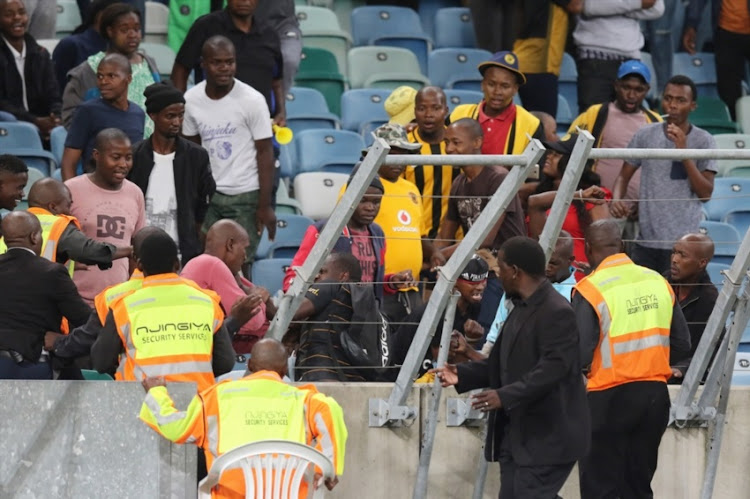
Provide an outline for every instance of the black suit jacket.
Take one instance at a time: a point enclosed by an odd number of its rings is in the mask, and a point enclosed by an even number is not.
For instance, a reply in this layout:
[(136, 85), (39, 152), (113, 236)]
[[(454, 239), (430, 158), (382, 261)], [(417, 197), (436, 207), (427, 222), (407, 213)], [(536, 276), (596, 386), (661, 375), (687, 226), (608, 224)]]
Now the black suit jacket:
[[(183, 265), (192, 258), (202, 253), (202, 245), (198, 237), (196, 225), (204, 221), (209, 202), (217, 188), (211, 171), (208, 153), (205, 149), (181, 137), (177, 137), (175, 156), (173, 162), (176, 201), (177, 205), (177, 226), (180, 251)], [(128, 176), (142, 191), (146, 195), (152, 170), (154, 166), (154, 152), (151, 137), (138, 143), (133, 146), (133, 166)]]
[(13, 350), (19, 353), (29, 362), (38, 362), (41, 353), (45, 331), (59, 331), (62, 318), (66, 316), (72, 328), (85, 323), (91, 312), (90, 307), (83, 301), (67, 271), (61, 264), (51, 262), (24, 249), (12, 248), (5, 254), (0, 255), (0, 336), (0, 350)]
[(490, 412), (485, 453), (487, 460), (498, 461), (501, 442), (505, 436), (510, 439), (508, 447), (516, 464), (524, 466), (558, 465), (576, 461), (588, 452), (591, 434), (589, 412), (579, 357), (579, 335), (573, 310), (567, 300), (554, 290), (549, 281), (544, 281), (529, 299), (516, 302), (487, 361), (458, 364), (458, 392), (485, 387), (497, 390), (503, 409)]

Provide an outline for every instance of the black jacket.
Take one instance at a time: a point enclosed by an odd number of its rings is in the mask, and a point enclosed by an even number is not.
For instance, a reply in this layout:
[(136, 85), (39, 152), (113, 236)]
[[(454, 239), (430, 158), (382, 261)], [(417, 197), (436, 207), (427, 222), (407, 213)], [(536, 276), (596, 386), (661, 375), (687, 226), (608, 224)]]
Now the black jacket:
[(51, 113), (60, 116), (62, 104), (60, 90), (56, 80), (53, 64), (48, 51), (36, 43), (33, 37), (27, 34), (25, 38), (26, 51), (25, 68), (24, 74), (27, 94), (28, 112), (24, 107), (21, 80), (13, 55), (4, 41), (0, 40), (0, 110), (11, 113), (18, 119), (23, 121), (32, 122), (39, 117), (48, 117)]
[[(179, 239), (179, 246), (183, 265), (192, 258), (202, 253), (202, 247), (197, 233), (196, 224), (202, 223), (205, 217), (209, 202), (216, 189), (216, 185), (212, 175), (208, 154), (205, 149), (181, 137), (177, 137), (174, 161), (174, 175), (177, 209), (177, 227)], [(154, 164), (154, 152), (150, 137), (134, 145), (133, 150), (133, 166), (127, 178), (133, 182), (146, 194), (150, 177)]]
[(0, 350), (13, 350), (21, 354), (27, 361), (37, 362), (41, 355), (45, 331), (59, 331), (62, 318), (67, 318), (72, 329), (86, 322), (91, 312), (90, 308), (81, 298), (65, 267), (60, 264), (51, 262), (28, 251), (15, 248), (0, 256), (0, 316), (3, 320), (0, 324)]
[[(698, 279), (697, 283), (692, 288), (686, 299), (679, 302), (680, 307), (687, 323), (690, 335), (691, 343), (690, 353), (687, 357), (676, 363), (672, 366), (679, 369), (685, 374), (699, 343), (705, 329), (706, 324), (712, 312), (718, 296), (718, 289), (712, 284), (708, 273), (704, 270)], [(678, 285), (668, 278), (669, 283), (674, 287)], [(670, 380), (671, 381), (681, 382), (682, 378)]]
[(544, 466), (572, 463), (588, 453), (591, 435), (590, 417), (579, 357), (578, 342), (579, 335), (574, 312), (567, 300), (554, 289), (548, 281), (544, 281), (529, 299), (517, 301), (486, 361), (459, 364), (457, 391), (462, 392), (477, 388), (487, 387), (497, 390), (503, 409), (490, 412), (485, 453), (487, 460), (498, 461), (502, 439), (507, 435), (513, 460), (518, 466)]

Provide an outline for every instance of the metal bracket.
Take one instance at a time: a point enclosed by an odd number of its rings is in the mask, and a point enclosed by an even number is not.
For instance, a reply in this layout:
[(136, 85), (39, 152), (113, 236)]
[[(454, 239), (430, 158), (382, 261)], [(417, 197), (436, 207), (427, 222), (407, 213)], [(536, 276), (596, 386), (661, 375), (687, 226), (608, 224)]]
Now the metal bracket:
[(454, 398), (446, 398), (446, 426), (451, 427), (463, 426), (472, 427), (478, 427), (486, 418), (486, 413), (482, 412), (478, 410), (472, 409), (470, 399), (466, 398)]
[(716, 407), (700, 407), (694, 403), (689, 406), (672, 406), (670, 413), (670, 423), (678, 428), (695, 427), (705, 427), (716, 418), (717, 412)]
[(395, 406), (391, 407), (387, 401), (383, 399), (369, 399), (369, 427), (373, 427), (396, 426), (400, 423), (417, 417), (417, 410), (415, 407), (403, 406)]

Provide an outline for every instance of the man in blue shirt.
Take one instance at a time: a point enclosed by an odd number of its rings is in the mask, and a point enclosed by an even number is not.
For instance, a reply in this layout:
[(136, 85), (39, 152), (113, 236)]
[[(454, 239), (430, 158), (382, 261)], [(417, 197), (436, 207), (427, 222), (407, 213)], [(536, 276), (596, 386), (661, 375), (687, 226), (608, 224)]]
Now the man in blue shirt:
[[(573, 287), (576, 283), (572, 265), (575, 259), (573, 252), (573, 239), (567, 231), (561, 230), (554, 249), (546, 268), (546, 276), (556, 291), (570, 301)], [(482, 352), (488, 355), (497, 339), (504, 324), (513, 307), (512, 301), (506, 299), (505, 293), (502, 298), (495, 317), (493, 321), (484, 346)]]
[(139, 106), (127, 99), (129, 85), (132, 78), (130, 62), (122, 54), (108, 54), (102, 60), (97, 69), (97, 86), (102, 97), (84, 102), (76, 110), (66, 140), (61, 165), (62, 181), (67, 180), (77, 175), (77, 167), (79, 160), (83, 160), (84, 171), (89, 162), (93, 151), (96, 135), (101, 131), (108, 128), (117, 128), (126, 133), (132, 143), (138, 143), (143, 139), (145, 118), (145, 113)]

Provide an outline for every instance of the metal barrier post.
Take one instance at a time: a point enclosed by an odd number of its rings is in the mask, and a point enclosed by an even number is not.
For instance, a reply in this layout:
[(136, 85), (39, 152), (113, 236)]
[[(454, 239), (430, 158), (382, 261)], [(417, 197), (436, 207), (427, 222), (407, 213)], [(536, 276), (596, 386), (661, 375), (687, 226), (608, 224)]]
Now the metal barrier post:
[[(423, 499), (427, 497), (428, 481), (429, 470), (437, 425), (438, 414), (442, 391), (440, 379), (436, 376), (431, 390), (427, 421), (425, 426), (414, 492), (413, 499)], [(437, 362), (438, 367), (444, 366), (448, 357), (455, 315), (459, 294), (453, 293), (449, 299), (444, 318)]]
[[(439, 269), (437, 282), (411, 345), (388, 400), (370, 399), (370, 426), (381, 426), (413, 416), (414, 410), (403, 405), (439, 320), (458, 276), (468, 262), (474, 252), (500, 217), (531, 171), (531, 166), (535, 164), (541, 156), (544, 150), (539, 140), (532, 140), (521, 157), (498, 157), (505, 160), (502, 164), (521, 163), (512, 169), (465, 236), (463, 240), (446, 264)], [(477, 164), (476, 157), (470, 156), (468, 162), (462, 164)], [(414, 159), (404, 156), (405, 160), (415, 164)], [(397, 164), (390, 161), (397, 156), (388, 158), (387, 164)], [(430, 158), (423, 156), (420, 160)]]

